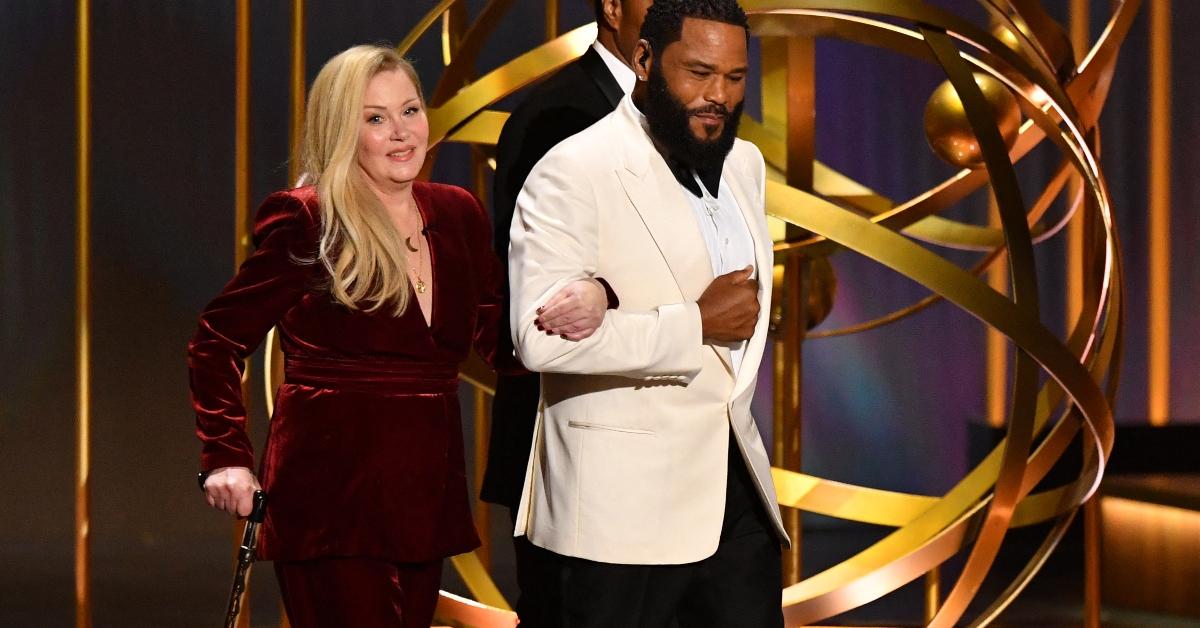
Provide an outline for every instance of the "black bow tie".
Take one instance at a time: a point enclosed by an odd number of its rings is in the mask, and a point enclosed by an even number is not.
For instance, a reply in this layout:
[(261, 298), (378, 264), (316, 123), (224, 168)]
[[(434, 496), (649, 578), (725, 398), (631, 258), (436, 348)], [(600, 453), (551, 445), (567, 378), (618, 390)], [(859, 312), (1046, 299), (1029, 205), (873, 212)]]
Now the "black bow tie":
[(693, 173), (697, 175), (704, 187), (713, 198), (718, 197), (720, 181), (722, 170), (722, 166), (709, 170), (701, 170), (695, 169), (672, 157), (668, 157), (666, 161), (672, 173), (679, 183), (683, 186), (697, 198), (702, 197), (703, 193)]

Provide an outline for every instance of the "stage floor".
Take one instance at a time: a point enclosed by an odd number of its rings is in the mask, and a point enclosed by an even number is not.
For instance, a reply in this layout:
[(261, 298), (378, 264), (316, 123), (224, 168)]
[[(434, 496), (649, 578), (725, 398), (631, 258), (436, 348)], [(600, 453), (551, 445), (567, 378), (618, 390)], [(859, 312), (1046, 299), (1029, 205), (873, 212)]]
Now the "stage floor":
[[(228, 592), (230, 565), (221, 554), (221, 537), (186, 543), (169, 543), (145, 539), (135, 547), (119, 547), (98, 542), (94, 548), (94, 622), (96, 627), (119, 626), (126, 628), (206, 628), (219, 624)], [(0, 627), (69, 627), (74, 624), (70, 543), (55, 547), (30, 547), (10, 543), (0, 546)], [(1077, 627), (1082, 623), (1082, 534), (1073, 529), (1037, 577), (994, 626)], [(920, 626), (923, 593), (919, 581), (862, 608), (823, 623), (831, 626)], [(809, 527), (803, 540), (805, 572), (810, 573), (836, 563), (872, 542), (879, 532), (867, 530), (822, 530)], [(1038, 530), (1016, 530), (979, 597), (975, 613), (1005, 586), (1004, 574), (1015, 574), (1040, 539)], [(252, 574), (250, 610), (254, 626), (278, 626), (279, 605), (272, 571), (266, 563)], [(1115, 628), (1178, 628), (1200, 626), (1200, 621), (1106, 607), (1103, 613), (1103, 625)], [(499, 588), (511, 598), (516, 590), (511, 565), (511, 548), (505, 545), (505, 532), (498, 524), (508, 518), (498, 509), (493, 516), (494, 570)], [(448, 563), (443, 588), (463, 595), (466, 591)], [(949, 565), (942, 582), (950, 582), (955, 565)]]

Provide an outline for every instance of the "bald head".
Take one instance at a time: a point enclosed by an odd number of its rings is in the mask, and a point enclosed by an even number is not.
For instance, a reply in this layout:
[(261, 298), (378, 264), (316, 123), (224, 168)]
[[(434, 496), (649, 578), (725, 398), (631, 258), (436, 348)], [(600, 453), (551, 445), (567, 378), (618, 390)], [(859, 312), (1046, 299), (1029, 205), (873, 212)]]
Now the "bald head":
[(632, 66), (632, 55), (640, 36), (643, 21), (652, 0), (595, 0), (594, 6), (598, 28), (598, 42), (628, 66)]

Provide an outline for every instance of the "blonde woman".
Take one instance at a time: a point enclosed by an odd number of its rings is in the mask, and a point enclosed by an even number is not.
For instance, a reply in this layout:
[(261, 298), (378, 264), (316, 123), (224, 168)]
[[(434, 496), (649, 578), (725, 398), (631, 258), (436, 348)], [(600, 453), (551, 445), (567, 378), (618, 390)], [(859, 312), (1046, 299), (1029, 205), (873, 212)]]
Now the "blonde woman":
[[(456, 372), (472, 347), (499, 369), (518, 369), (508, 340), (496, 338), (504, 289), (502, 265), (490, 247), (491, 231), (485, 211), (470, 193), (460, 188), (416, 181), (427, 152), (428, 120), (414, 68), (388, 48), (358, 45), (327, 62), (310, 89), (302, 162), (310, 185), (270, 195), (259, 210), (254, 231), (256, 251), (203, 313), (189, 348), (191, 385), (207, 502), (218, 510), (243, 516), (249, 513), (252, 493), (258, 487), (240, 382), (244, 361), (274, 325), (279, 327), (286, 374), (278, 396), (259, 478), (270, 498), (258, 556), (274, 562), (283, 598), (292, 626), (430, 626), (444, 557), (474, 549), (479, 544), (469, 511)], [(542, 322), (547, 331), (578, 339), (590, 335), (602, 320), (607, 301), (604, 288), (593, 278), (571, 282), (547, 302)]]

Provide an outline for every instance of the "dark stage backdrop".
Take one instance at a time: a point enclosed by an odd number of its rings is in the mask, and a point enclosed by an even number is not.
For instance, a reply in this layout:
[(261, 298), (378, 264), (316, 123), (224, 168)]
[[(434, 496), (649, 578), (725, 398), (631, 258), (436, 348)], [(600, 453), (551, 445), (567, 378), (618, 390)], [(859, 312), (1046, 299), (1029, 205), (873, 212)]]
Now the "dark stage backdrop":
[[(230, 277), (233, 251), (234, 5), (232, 1), (129, 0), (93, 3), (93, 370), (92, 527), (97, 625), (194, 625), (187, 617), (221, 610), (230, 524), (205, 506), (194, 484), (197, 449), (187, 397), (185, 347), (199, 311)], [(0, 0), (0, 625), (68, 625), (72, 617), (73, 468), (74, 464), (75, 3), (67, 0)], [(915, 318), (869, 334), (809, 342), (805, 354), (805, 472), (888, 489), (933, 493), (946, 490), (967, 469), (966, 424), (984, 416), (984, 328), (974, 319), (944, 303)], [(919, 120), (924, 100), (942, 78), (930, 67), (853, 44), (822, 41), (818, 46), (818, 157), (890, 197), (909, 197), (951, 173), (926, 147)], [(1103, 124), (1103, 158), (1126, 251), (1129, 299), (1126, 367), (1117, 412), (1120, 423), (1144, 423), (1146, 400), (1146, 18), (1142, 15), (1124, 48)], [(1175, 6), (1172, 352), (1172, 421), (1200, 421), (1200, 333), (1187, 315), (1200, 307), (1193, 250), (1200, 239), (1194, 164), (1200, 163), (1197, 64), (1185, 35), (1200, 24), (1200, 3), (1179, 0)], [(287, 183), (287, 80), (290, 1), (256, 0), (252, 6), (252, 188), (255, 202)], [(307, 69), (310, 80), (328, 57), (353, 43), (399, 40), (434, 1), (309, 1), (307, 9)], [(917, 286), (862, 258), (843, 253), (834, 259), (840, 282), (837, 304), (826, 326), (839, 326), (877, 315), (925, 296)], [(542, 2), (520, 0), (482, 52), (479, 71), (488, 71), (538, 43), (542, 32)], [(1058, 239), (1038, 248), (1045, 321), (1061, 330), (1063, 247)], [(442, 69), (439, 40), (428, 36), (411, 52), (428, 89)], [(466, 148), (443, 149), (435, 179), (465, 185), (469, 180)], [(1052, 154), (1042, 150), (1021, 167), (1028, 199), (1033, 195)], [(590, 20), (587, 2), (563, 1), (562, 30)], [(964, 219), (983, 220), (982, 195), (953, 214)], [(258, 386), (254, 389), (254, 420), (260, 446), (264, 418)], [(769, 417), (770, 391), (764, 386), (758, 400), (760, 419)], [(1108, 0), (1093, 2), (1093, 38)], [(964, 1), (941, 2), (977, 16), (977, 5)], [(1065, 21), (1065, 0), (1046, 2)], [(758, 115), (758, 97), (751, 93), (746, 111)], [(180, 579), (190, 583), (188, 595), (178, 595)], [(470, 15), (477, 15), (483, 1), (471, 0)]]

